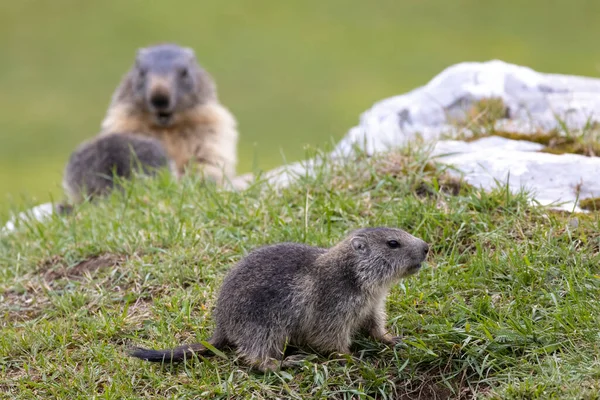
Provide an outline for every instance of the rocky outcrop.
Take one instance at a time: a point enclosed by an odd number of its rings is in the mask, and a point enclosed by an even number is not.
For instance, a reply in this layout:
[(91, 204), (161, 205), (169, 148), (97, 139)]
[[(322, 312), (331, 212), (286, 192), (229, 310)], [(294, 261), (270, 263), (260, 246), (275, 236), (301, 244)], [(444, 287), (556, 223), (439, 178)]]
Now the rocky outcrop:
[[(591, 197), (600, 197), (600, 158), (571, 154), (556, 155), (538, 152), (544, 147), (538, 143), (494, 137), (487, 137), (471, 142), (443, 139), (470, 133), (468, 127), (455, 123), (466, 116), (470, 108), (478, 101), (493, 98), (500, 99), (505, 109), (501, 118), (495, 122), (495, 129), (529, 134), (565, 129), (576, 135), (596, 122), (600, 122), (600, 79), (535, 72), (529, 68), (495, 60), (481, 63), (462, 63), (449, 67), (424, 86), (407, 93), (381, 101), (361, 115), (359, 125), (351, 129), (334, 150), (332, 157), (346, 157), (356, 146), (369, 154), (403, 146), (418, 137), (433, 143), (432, 155), (437, 161), (454, 165), (470, 184), (490, 189), (500, 183), (507, 183), (511, 189), (516, 191), (523, 187), (532, 192), (539, 203), (571, 211), (579, 211), (576, 200)], [(284, 184), (312, 167), (312, 163), (297, 163), (290, 166), (277, 169), (267, 175), (274, 184)]]

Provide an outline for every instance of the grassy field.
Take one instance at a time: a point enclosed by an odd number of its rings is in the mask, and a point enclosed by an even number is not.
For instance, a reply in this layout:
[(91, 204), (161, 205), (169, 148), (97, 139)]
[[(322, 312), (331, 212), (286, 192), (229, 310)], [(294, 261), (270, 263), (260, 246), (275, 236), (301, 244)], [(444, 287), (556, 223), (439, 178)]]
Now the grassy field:
[(131, 63), (136, 48), (159, 41), (175, 41), (195, 48), (202, 64), (217, 78), (222, 100), (239, 118), (241, 133), (239, 172), (273, 167), (287, 160), (302, 158), (305, 144), (318, 145), (340, 137), (358, 121), (359, 114), (377, 100), (407, 91), (424, 83), (447, 66), (462, 61), (498, 58), (546, 71), (596, 76), (600, 63), (596, 39), (600, 34), (600, 2), (587, 0), (508, 0), (500, 2), (473, 0), (385, 0), (370, 2), (333, 0), (325, 2), (259, 0), (154, 2), (137, 0), (124, 1), (24, 0), (1, 2), (0, 7), (0, 93), (0, 212), (9, 202), (42, 201), (61, 195), (59, 181), (68, 155), (78, 143), (96, 133), (114, 87)]
[[(0, 398), (15, 399), (158, 399), (162, 398), (267, 399), (415, 399), (420, 398), (591, 399), (600, 397), (600, 219), (598, 214), (571, 216), (531, 206), (527, 193), (511, 194), (501, 185), (490, 194), (464, 185), (451, 194), (443, 172), (428, 165), (419, 151), (408, 150), (338, 166), (326, 166), (313, 178), (307, 178), (279, 192), (257, 183), (245, 193), (224, 192), (187, 178), (180, 186), (166, 177), (127, 186), (126, 194), (115, 194), (94, 206), (83, 204), (72, 218), (53, 218), (44, 225), (33, 224), (0, 241)], [(329, 247), (353, 228), (367, 226), (399, 226), (430, 243), (432, 250), (426, 266), (419, 274), (394, 286), (387, 302), (390, 331), (403, 336), (403, 343), (392, 349), (359, 337), (354, 348), (355, 357), (346, 364), (321, 356), (298, 367), (263, 376), (237, 361), (233, 352), (176, 367), (162, 367), (126, 357), (124, 351), (129, 344), (160, 348), (207, 339), (214, 328), (211, 313), (223, 274), (241, 257), (256, 246), (287, 240)]]

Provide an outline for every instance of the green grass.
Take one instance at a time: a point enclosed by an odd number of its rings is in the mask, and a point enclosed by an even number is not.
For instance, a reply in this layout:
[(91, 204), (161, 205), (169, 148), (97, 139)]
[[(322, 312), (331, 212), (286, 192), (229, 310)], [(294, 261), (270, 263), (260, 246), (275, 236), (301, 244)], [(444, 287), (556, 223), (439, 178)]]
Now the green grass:
[(240, 121), (240, 172), (274, 167), (282, 163), (282, 152), (289, 161), (303, 157), (305, 144), (317, 145), (337, 139), (358, 122), (358, 115), (377, 101), (424, 84), (444, 68), (457, 62), (498, 58), (544, 71), (597, 76), (600, 62), (596, 38), (600, 36), (600, 3), (588, 0), (508, 0), (501, 2), (474, 0), (383, 0), (372, 2), (353, 0), (331, 0), (326, 2), (261, 0), (207, 1), (180, 0), (169, 2), (130, 0), (83, 1), (75, 0), (22, 0), (0, 2), (0, 94), (0, 211), (11, 201), (20, 203), (22, 195), (42, 201), (61, 195), (60, 178), (68, 156), (79, 142), (96, 134), (114, 88), (132, 61), (136, 47), (170, 39), (195, 48), (201, 63), (217, 78), (222, 102), (230, 108)]
[[(437, 398), (558, 399), (598, 398), (600, 394), (600, 219), (598, 214), (571, 216), (532, 206), (526, 193), (511, 194), (503, 185), (489, 193), (463, 185), (458, 196), (448, 195), (441, 189), (445, 173), (428, 165), (421, 151), (409, 150), (319, 169), (318, 174), (278, 191), (257, 183), (244, 193), (224, 192), (189, 178), (178, 185), (167, 178), (136, 182), (122, 195), (116, 193), (95, 205), (83, 204), (72, 218), (54, 217), (45, 224), (32, 224), (0, 240), (0, 397), (13, 399), (232, 398), (359, 399)], [(294, 241), (323, 246), (331, 246), (352, 229), (364, 226), (399, 226), (432, 244), (427, 266), (418, 275), (395, 285), (387, 301), (390, 331), (403, 336), (404, 344), (392, 349), (359, 337), (355, 347), (355, 359), (342, 366), (336, 359), (317, 358), (298, 368), (262, 376), (236, 361), (233, 352), (177, 367), (163, 367), (126, 357), (123, 350), (130, 344), (159, 348), (208, 339), (213, 329), (212, 311), (219, 286), (227, 270), (248, 251), (261, 245), (283, 241)]]

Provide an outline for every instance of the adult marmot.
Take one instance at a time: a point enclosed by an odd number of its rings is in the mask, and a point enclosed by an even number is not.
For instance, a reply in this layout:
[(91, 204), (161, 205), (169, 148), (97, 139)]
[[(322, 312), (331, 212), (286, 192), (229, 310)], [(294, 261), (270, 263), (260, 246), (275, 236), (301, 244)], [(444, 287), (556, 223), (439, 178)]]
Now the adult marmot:
[(238, 138), (237, 123), (233, 115), (218, 101), (215, 82), (209, 74), (199, 66), (193, 50), (173, 44), (162, 44), (138, 50), (134, 65), (125, 76), (113, 95), (112, 100), (101, 127), (101, 135), (119, 132), (129, 132), (156, 138), (161, 141), (169, 156), (175, 163), (178, 177), (183, 175), (188, 167), (197, 168), (209, 179), (221, 184), (234, 178), (237, 161), (237, 144)]

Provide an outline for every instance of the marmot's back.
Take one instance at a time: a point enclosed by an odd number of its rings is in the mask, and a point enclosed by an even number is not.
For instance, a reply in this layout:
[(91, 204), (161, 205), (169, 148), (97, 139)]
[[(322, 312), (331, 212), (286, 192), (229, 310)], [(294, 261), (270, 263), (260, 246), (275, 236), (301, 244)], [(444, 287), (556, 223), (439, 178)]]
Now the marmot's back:
[[(298, 243), (280, 243), (262, 247), (252, 251), (233, 268), (228, 273), (221, 287), (222, 294), (217, 301), (217, 312), (216, 319), (226, 325), (230, 315), (241, 315), (256, 316), (259, 320), (266, 317), (265, 315), (277, 313), (276, 309), (283, 306), (281, 300), (293, 292), (298, 290), (298, 285), (302, 285), (303, 278), (316, 272), (311, 270), (317, 258), (327, 250)], [(251, 299), (251, 301), (244, 301), (240, 299)]]
[(135, 172), (151, 175), (155, 173), (157, 169), (168, 166), (169, 160), (166, 152), (160, 142), (154, 139), (130, 134), (113, 134), (95, 138), (82, 144), (71, 154), (64, 173), (63, 186), (67, 195), (72, 202), (80, 202), (86, 197), (93, 197), (109, 193), (115, 187), (114, 176), (126, 179), (131, 178)]
[(208, 177), (220, 183), (224, 177), (230, 179), (235, 176), (235, 167), (237, 163), (237, 143), (238, 137), (236, 120), (230, 112), (218, 102), (215, 81), (198, 63), (193, 50), (170, 44), (166, 44), (140, 49), (137, 54), (135, 64), (126, 75), (113, 95), (111, 104), (102, 125), (102, 134), (109, 134), (113, 132), (134, 132), (159, 139), (170, 157), (176, 164), (178, 175), (185, 174), (187, 166), (199, 166)]

